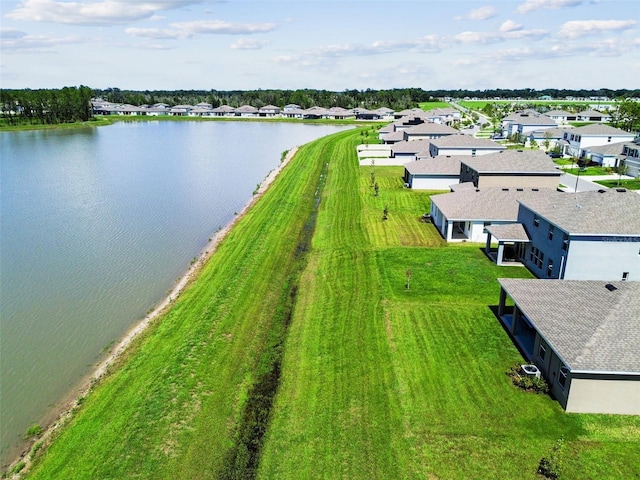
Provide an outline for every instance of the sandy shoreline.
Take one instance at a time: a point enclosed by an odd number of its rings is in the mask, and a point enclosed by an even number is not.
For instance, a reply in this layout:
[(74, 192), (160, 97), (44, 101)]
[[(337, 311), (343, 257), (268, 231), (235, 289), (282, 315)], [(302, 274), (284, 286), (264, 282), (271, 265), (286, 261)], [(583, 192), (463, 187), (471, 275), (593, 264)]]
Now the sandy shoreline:
[(219, 244), (227, 235), (236, 224), (260, 198), (298, 151), (299, 147), (296, 146), (289, 150), (278, 166), (267, 175), (252, 198), (235, 217), (223, 228), (215, 233), (203, 251), (182, 276), (167, 296), (158, 303), (151, 312), (129, 329), (125, 335), (98, 366), (86, 376), (78, 391), (70, 395), (71, 401), (65, 403), (54, 415), (55, 420), (45, 427), (43, 434), (38, 438), (28, 442), (26, 449), (22, 449), (19, 457), (14, 460), (6, 470), (11, 479), (10, 470), (20, 462), (26, 463), (21, 473), (27, 472), (31, 462), (29, 452), (36, 441), (46, 444), (51, 440), (53, 434), (66, 423), (80, 403), (82, 398), (86, 396), (100, 379), (108, 373), (109, 369), (129, 347), (133, 341), (167, 310), (171, 303), (182, 293), (192, 280), (196, 278), (198, 273), (207, 260), (215, 253)]

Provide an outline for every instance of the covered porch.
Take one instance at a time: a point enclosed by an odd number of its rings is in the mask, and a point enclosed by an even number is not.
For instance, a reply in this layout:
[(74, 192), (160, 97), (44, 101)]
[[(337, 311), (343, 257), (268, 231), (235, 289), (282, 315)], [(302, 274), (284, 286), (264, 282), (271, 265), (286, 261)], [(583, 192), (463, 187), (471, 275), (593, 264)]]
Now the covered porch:
[(499, 306), (498, 304), (498, 317), (505, 327), (521, 351), (523, 355), (528, 361), (532, 361), (534, 357), (534, 349), (537, 332), (531, 323), (518, 307), (517, 305), (511, 306), (507, 306), (507, 292), (501, 287)]
[[(487, 235), (485, 250), (486, 255), (499, 265), (508, 265), (512, 266), (517, 265), (523, 265), (520, 261), (524, 256), (526, 245), (531, 242), (522, 224), (518, 223), (512, 223), (510, 224), (502, 224), (490, 225), (486, 227)], [(498, 243), (497, 249), (491, 247), (493, 239)]]

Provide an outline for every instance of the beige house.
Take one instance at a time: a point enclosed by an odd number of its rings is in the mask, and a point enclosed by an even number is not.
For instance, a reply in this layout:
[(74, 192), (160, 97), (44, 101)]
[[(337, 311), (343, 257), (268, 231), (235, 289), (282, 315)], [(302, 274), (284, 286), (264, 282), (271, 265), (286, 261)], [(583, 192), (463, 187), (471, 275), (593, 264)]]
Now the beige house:
[[(609, 282), (597, 281), (520, 279), (498, 279), (501, 286), (498, 316), (528, 362), (535, 364), (550, 386), (551, 393), (567, 412), (640, 415), (640, 282), (628, 281)], [(507, 296), (513, 300), (513, 307), (507, 306)]]
[(543, 152), (539, 150), (506, 150), (501, 152), (484, 155), (480, 157), (467, 157), (461, 161), (460, 178), (460, 183), (471, 182), (478, 188), (496, 187), (507, 188), (549, 188), (554, 189), (558, 187), (562, 172), (556, 168), (554, 162)]

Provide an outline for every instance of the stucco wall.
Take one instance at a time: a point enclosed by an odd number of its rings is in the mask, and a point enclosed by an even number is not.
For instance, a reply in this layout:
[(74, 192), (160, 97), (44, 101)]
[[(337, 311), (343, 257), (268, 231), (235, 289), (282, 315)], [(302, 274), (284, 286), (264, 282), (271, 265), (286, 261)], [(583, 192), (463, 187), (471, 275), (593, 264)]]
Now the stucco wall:
[(442, 176), (438, 177), (431, 177), (429, 178), (413, 176), (410, 183), (412, 189), (421, 190), (443, 190), (450, 191), (449, 186), (456, 184), (460, 181), (457, 176), (452, 175), (447, 177)]
[(600, 280), (617, 281), (621, 280), (624, 272), (629, 272), (627, 280), (640, 281), (640, 237), (637, 237), (635, 242), (605, 241), (580, 241), (576, 239), (571, 239), (570, 248), (570, 253), (567, 258), (564, 279), (585, 280)]
[(556, 189), (559, 184), (560, 175), (554, 176), (530, 175), (515, 176), (510, 174), (500, 175), (484, 175), (480, 174), (478, 178), (478, 188), (496, 187), (519, 188), (549, 188)]
[(587, 413), (600, 413), (623, 414), (640, 415), (640, 376), (635, 380), (609, 380), (572, 378), (570, 388), (569, 396), (566, 408), (566, 412)]

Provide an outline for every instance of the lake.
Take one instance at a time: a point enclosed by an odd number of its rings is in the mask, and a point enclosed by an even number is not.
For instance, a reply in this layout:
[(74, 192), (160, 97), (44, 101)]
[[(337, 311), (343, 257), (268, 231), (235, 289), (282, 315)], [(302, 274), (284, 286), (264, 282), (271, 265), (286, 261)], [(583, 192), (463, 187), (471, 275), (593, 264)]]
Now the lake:
[(349, 127), (341, 126), (267, 122), (192, 122), (153, 121), (147, 122), (117, 122), (107, 127), (0, 133), (0, 419), (2, 464), (14, 457), (21, 435), (34, 423), (45, 424), (121, 336), (168, 293), (216, 231), (224, 226), (249, 202), (257, 185), (279, 164), (283, 151)]

